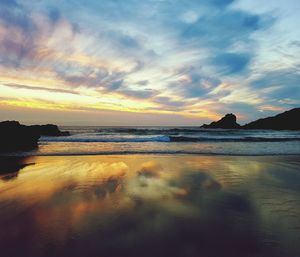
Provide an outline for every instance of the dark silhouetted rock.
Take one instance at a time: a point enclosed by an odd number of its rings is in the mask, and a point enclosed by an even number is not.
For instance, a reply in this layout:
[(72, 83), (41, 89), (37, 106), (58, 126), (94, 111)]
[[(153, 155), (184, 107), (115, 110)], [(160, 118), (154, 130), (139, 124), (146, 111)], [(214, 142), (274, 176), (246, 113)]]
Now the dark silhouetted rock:
[(9, 151), (24, 150), (28, 150), (36, 148), (38, 144), (38, 140), (40, 136), (40, 135), (37, 131), (30, 127), (23, 125), (16, 121), (3, 121), (5, 122), (0, 122), (0, 151)]
[(45, 125), (37, 125), (29, 126), (38, 132), (41, 136), (69, 136), (70, 134), (70, 133), (66, 131), (64, 132), (60, 131), (57, 125), (49, 124)]
[(0, 123), (0, 152), (18, 151), (27, 150), (31, 150), (37, 147), (40, 136), (66, 136), (70, 135), (69, 132), (61, 132), (57, 126), (52, 124), (44, 125), (25, 126), (16, 121), (5, 121)]
[(296, 108), (291, 110), (290, 110), (275, 116), (257, 120), (247, 124), (242, 127), (244, 129), (263, 129), (284, 130), (300, 130), (300, 108)]
[(19, 171), (26, 167), (30, 165), (34, 165), (35, 163), (32, 162), (30, 158), (26, 157), (10, 156), (0, 156), (0, 179), (4, 181), (12, 180), (18, 176)]
[(233, 114), (226, 114), (223, 118), (218, 121), (210, 123), (209, 125), (205, 124), (201, 126), (201, 128), (210, 129), (236, 129), (240, 128), (240, 126), (236, 121), (236, 116)]

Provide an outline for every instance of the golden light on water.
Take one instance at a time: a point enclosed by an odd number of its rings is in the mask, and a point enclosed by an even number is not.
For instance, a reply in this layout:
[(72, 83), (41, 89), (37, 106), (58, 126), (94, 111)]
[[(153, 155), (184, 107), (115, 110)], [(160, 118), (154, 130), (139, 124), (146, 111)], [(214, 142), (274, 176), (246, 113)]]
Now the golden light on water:
[[(277, 213), (278, 201), (283, 202), (280, 208), (286, 210), (293, 207), (293, 213), (299, 211), (300, 207), (294, 201), (298, 196), (297, 191), (278, 191), (277, 173), (273, 173), (281, 158), (263, 157), (238, 157), (194, 156), (117, 155), (107, 156), (33, 157), (21, 160), (21, 164), (30, 164), (14, 174), (1, 176), (0, 185), (0, 223), (5, 234), (0, 233), (0, 239), (9, 243), (20, 239), (24, 243), (27, 230), (36, 236), (29, 238), (26, 246), (34, 251), (51, 243), (60, 257), (61, 249), (70, 250), (67, 245), (70, 240), (77, 243), (71, 246), (86, 253), (85, 240), (93, 241), (93, 251), (100, 252), (105, 250), (106, 240), (119, 247), (127, 247), (134, 243), (136, 252), (142, 253), (144, 248), (138, 248), (139, 244), (148, 244), (147, 238), (170, 238), (173, 247), (181, 249), (186, 244), (173, 238), (174, 234), (187, 230), (186, 239), (191, 232), (195, 234), (193, 248), (200, 244), (206, 253), (212, 251), (208, 244), (202, 245), (198, 238), (207, 238), (214, 232), (214, 244), (222, 244), (224, 237), (234, 239), (234, 245), (244, 254), (243, 237), (250, 241), (261, 240), (260, 230), (274, 233), (269, 213), (274, 213), (273, 220), (284, 215), (283, 211)], [(280, 229), (280, 233), (288, 233), (293, 241), (298, 232), (289, 228), (299, 224), (293, 219), (288, 217)], [(285, 166), (284, 173), (295, 174), (293, 166), (298, 160), (291, 158), (291, 166)], [(170, 245), (161, 245), (168, 250), (172, 249)], [(281, 237), (282, 243), (286, 244), (285, 239)], [(274, 165), (270, 164), (270, 160), (275, 161)], [(284, 183), (279, 186), (284, 190)], [(253, 234), (253, 225), (255, 230), (257, 234)]]

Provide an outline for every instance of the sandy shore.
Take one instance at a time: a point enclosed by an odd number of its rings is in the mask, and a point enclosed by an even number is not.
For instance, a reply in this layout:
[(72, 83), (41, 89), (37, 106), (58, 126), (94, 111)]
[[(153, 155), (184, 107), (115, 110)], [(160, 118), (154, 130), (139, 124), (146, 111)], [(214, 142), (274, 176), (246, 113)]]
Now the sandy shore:
[(300, 238), (300, 156), (261, 157), (174, 155), (116, 155), (112, 156), (89, 156), (4, 158), (0, 158), (0, 249), (4, 256), (201, 256), (213, 256), (276, 256), (285, 257), (300, 256), (299, 242)]

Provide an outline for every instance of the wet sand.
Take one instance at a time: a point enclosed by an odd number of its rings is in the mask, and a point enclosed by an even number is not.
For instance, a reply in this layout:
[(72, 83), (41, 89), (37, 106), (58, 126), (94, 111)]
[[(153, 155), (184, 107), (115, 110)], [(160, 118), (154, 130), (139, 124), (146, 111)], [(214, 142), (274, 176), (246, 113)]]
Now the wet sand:
[(300, 156), (260, 157), (175, 155), (117, 155), (113, 156), (78, 156), (11, 158), (0, 158), (0, 256), (92, 256), (119, 257), (117, 256), (152, 256), (241, 257), (245, 256), (278, 257), (295, 257), (300, 255)]

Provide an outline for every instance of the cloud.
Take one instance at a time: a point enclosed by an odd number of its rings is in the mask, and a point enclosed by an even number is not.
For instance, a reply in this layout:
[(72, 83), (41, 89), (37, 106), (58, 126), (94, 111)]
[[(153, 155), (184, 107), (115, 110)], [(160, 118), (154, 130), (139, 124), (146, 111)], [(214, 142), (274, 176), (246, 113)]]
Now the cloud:
[(118, 90), (117, 92), (124, 96), (125, 96), (136, 99), (149, 99), (159, 93), (155, 90), (147, 89), (149, 90), (134, 90), (126, 88), (124, 89)]
[(48, 12), (48, 16), (53, 23), (54, 23), (58, 22), (61, 18), (62, 17), (61, 13), (58, 8), (50, 7)]
[(247, 68), (250, 63), (251, 57), (249, 54), (241, 53), (242, 54), (234, 53), (223, 53), (216, 56), (212, 59), (212, 64), (218, 67), (222, 73), (229, 75), (231, 74), (235, 74), (243, 72)]
[[(179, 100), (175, 100), (170, 97), (162, 96), (155, 96), (157, 97), (153, 97), (152, 100), (153, 102), (159, 104), (159, 107), (155, 109), (161, 109), (169, 111), (180, 111), (185, 110), (187, 106), (191, 104), (190, 102)], [(154, 109), (156, 108), (151, 108)]]
[[(274, 17), (274, 12), (241, 8), (239, 1), (231, 0), (175, 1), (146, 0), (110, 1), (78, 0), (62, 2), (58, 4), (48, 0), (37, 3), (28, 1), (0, 0), (0, 71), (3, 76), (0, 81), (12, 88), (19, 88), (51, 92), (69, 93), (80, 92), (80, 95), (93, 98), (93, 102), (99, 102), (99, 96), (115, 103), (122, 99), (124, 108), (134, 111), (137, 105), (147, 111), (163, 111), (181, 115), (189, 114), (200, 115), (221, 113), (213, 105), (229, 110), (242, 102), (243, 114), (259, 111), (264, 100), (268, 106), (293, 106), (299, 103), (297, 89), (299, 79), (297, 68), (286, 68), (280, 71), (271, 72), (264, 70), (266, 66), (271, 66), (264, 42), (269, 42), (269, 32), (274, 37), (276, 31), (271, 30), (279, 16)], [(283, 32), (275, 35), (284, 38), (296, 52), (299, 39), (286, 37)], [(42, 81), (37, 88), (29, 81)], [(291, 65), (287, 59), (281, 65)], [(40, 97), (48, 100), (48, 94)], [(251, 101), (255, 98), (260, 101)]]
[[(0, 8), (0, 29), (1, 33), (0, 42), (0, 65), (4, 68), (16, 68), (22, 70), (22, 69), (34, 67), (35, 68), (47, 65), (49, 69), (53, 63), (58, 60), (49, 60), (50, 54), (53, 58), (58, 53), (54, 48), (52, 44), (57, 40), (54, 33), (64, 30), (66, 41), (67, 39), (67, 35), (73, 34), (75, 25), (64, 20), (63, 22), (59, 23), (57, 22), (62, 19), (60, 12), (55, 8), (50, 8), (49, 12), (41, 11), (36, 13), (34, 9), (22, 4), (16, 5), (4, 8)], [(70, 33), (66, 30), (70, 29)], [(70, 41), (67, 43), (70, 45)]]
[(227, 6), (233, 3), (235, 0), (213, 0), (210, 2), (218, 7), (223, 8), (221, 7)]
[(32, 86), (17, 84), (9, 83), (11, 84), (5, 84), (3, 85), (11, 88), (24, 89), (34, 90), (45, 91), (57, 93), (62, 93), (75, 94), (79, 94), (79, 93), (73, 90), (62, 89), (54, 88), (41, 87), (37, 86)]
[(222, 49), (222, 51), (230, 48), (230, 47), (238, 42), (241, 42), (248, 45), (252, 43), (250, 39), (251, 34), (267, 25), (261, 21), (261, 17), (257, 15), (254, 15), (240, 11), (235, 11), (229, 10), (227, 11), (219, 12), (214, 15), (209, 15), (207, 14), (200, 17), (197, 21), (191, 25), (183, 24), (181, 25), (182, 35), (181, 33), (182, 40), (196, 40), (196, 42), (205, 47), (219, 50)]
[(250, 84), (251, 89), (260, 92), (265, 98), (266, 102), (287, 107), (287, 108), (296, 107), (299, 105), (300, 93), (299, 87), (300, 85), (300, 74), (298, 70), (292, 69), (279, 69), (281, 70), (267, 72), (262, 75), (258, 78), (252, 81)]
[(1, 1), (1, 4), (5, 4), (0, 9), (0, 27), (1, 31), (0, 44), (0, 52), (1, 56), (0, 60), (0, 64), (4, 65), (13, 66), (18, 66), (20, 62), (25, 56), (30, 54), (34, 50), (35, 44), (34, 39), (36, 35), (36, 27), (26, 11), (24, 10), (22, 6), (13, 1), (11, 4), (7, 4), (7, 1)]
[(108, 85), (105, 89), (109, 91), (113, 91), (118, 90), (121, 86), (122, 88), (122, 86), (124, 82), (124, 80), (120, 79), (122, 80), (117, 80), (110, 83)]
[(147, 80), (140, 80), (142, 81), (138, 81), (137, 84), (143, 86), (144, 86), (149, 84), (149, 81)]
[(4, 6), (13, 7), (17, 7), (18, 5), (17, 1), (15, 0), (0, 0), (0, 5)]
[(196, 98), (205, 97), (217, 87), (222, 82), (218, 78), (209, 76), (204, 73), (201, 69), (191, 66), (189, 67), (185, 67), (180, 69), (175, 72), (174, 76), (178, 77), (179, 79), (171, 84), (170, 87), (186, 98)]
[(53, 69), (56, 74), (57, 78), (61, 79), (68, 85), (72, 87), (77, 87), (81, 86), (85, 87), (90, 88), (100, 89), (108, 92), (116, 90), (122, 87), (126, 73), (126, 72), (114, 70), (113, 68), (107, 67), (100, 67), (87, 65), (83, 65), (75, 62), (68, 62), (66, 63), (62, 63), (58, 66), (53, 68)]
[(113, 43), (117, 44), (118, 46), (122, 48), (126, 48), (128, 50), (133, 49), (135, 50), (141, 47), (139, 42), (138, 39), (126, 33), (121, 30), (110, 30), (112, 31), (108, 31), (103, 35), (110, 39)]

